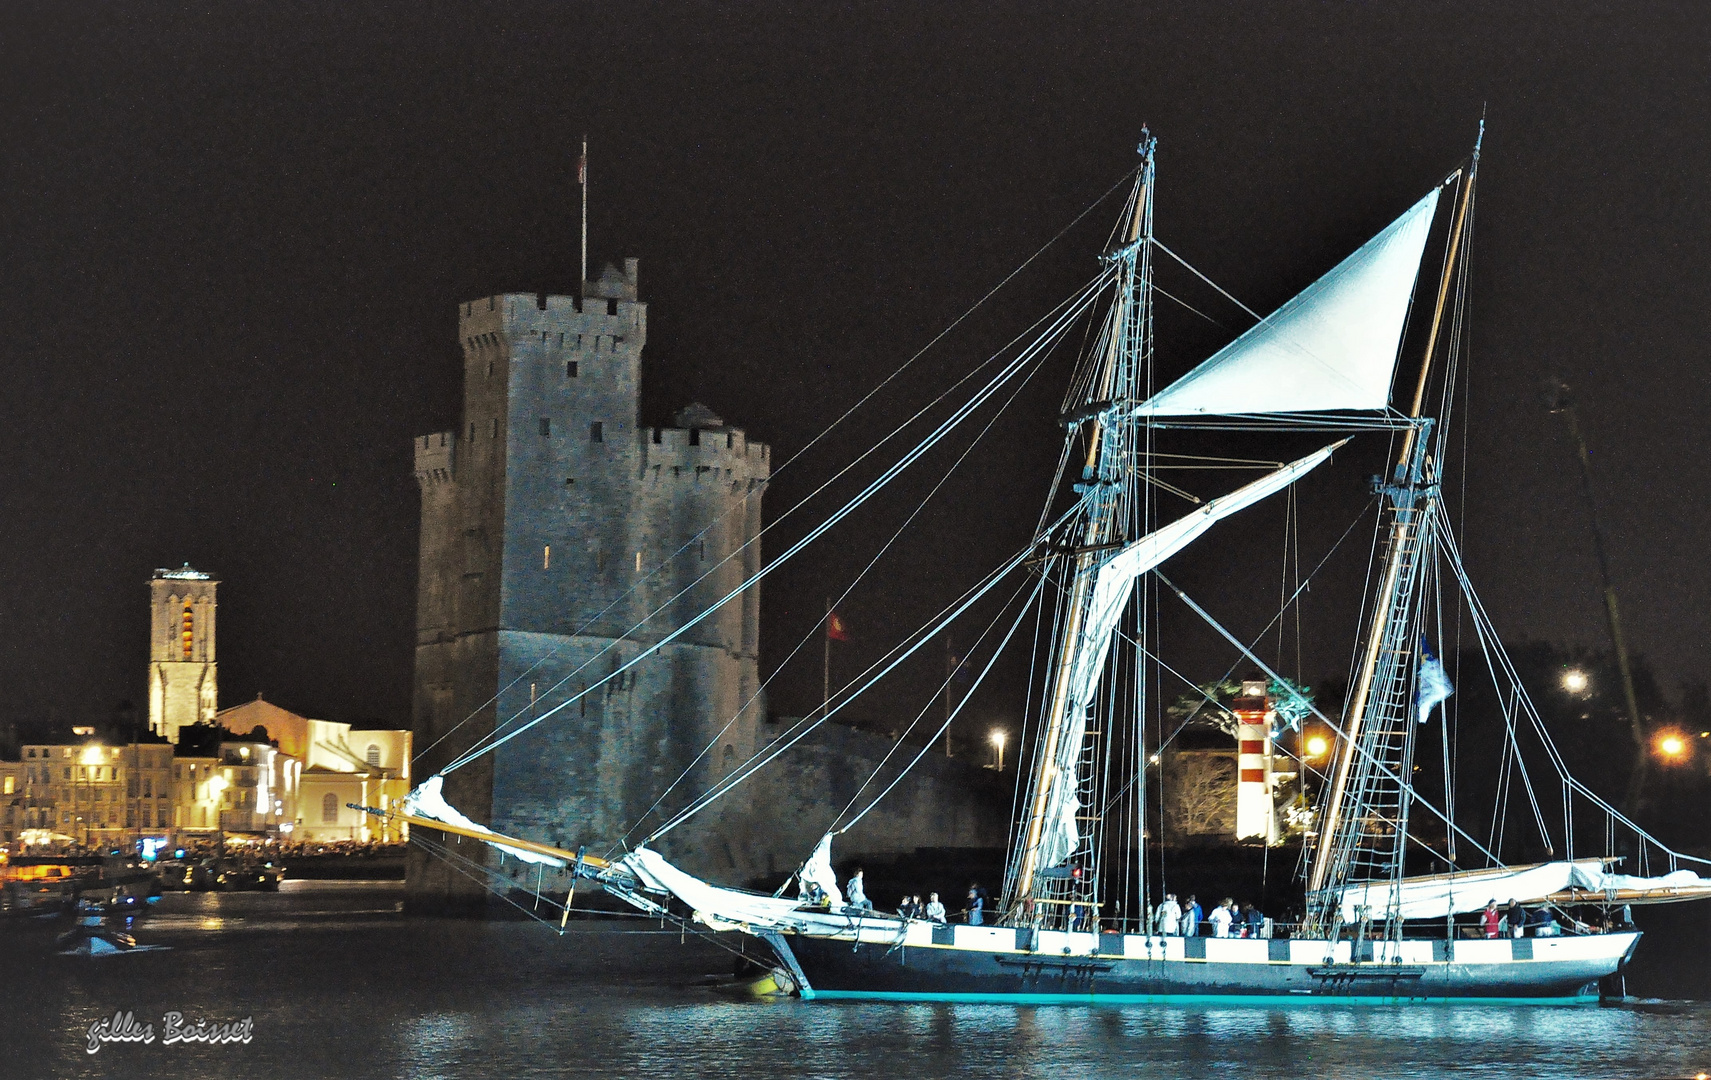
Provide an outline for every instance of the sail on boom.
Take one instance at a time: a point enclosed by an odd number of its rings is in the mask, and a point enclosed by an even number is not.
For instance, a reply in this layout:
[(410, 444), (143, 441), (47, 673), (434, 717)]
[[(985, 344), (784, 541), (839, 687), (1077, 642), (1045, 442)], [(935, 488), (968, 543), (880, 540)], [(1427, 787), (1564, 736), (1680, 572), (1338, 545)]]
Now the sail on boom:
[(1085, 736), (1086, 717), (1110, 651), (1112, 637), (1137, 579), (1194, 541), (1217, 522), (1281, 490), (1328, 459), (1347, 439), (1329, 445), (1233, 492), (1214, 499), (1181, 518), (1127, 545), (1099, 569), (1076, 648), (1069, 684), (1065, 734), (1056, 748), (1056, 779), (1051, 788), (1039, 847), (1038, 866), (1057, 866), (1078, 848), (1082, 839), (1075, 819), (1080, 806), (1072, 776)]
[(1711, 889), (1711, 883), (1688, 869), (1653, 877), (1604, 873), (1602, 859), (1548, 862), (1548, 863), (1390, 881), (1377, 881), (1348, 886), (1339, 893), (1342, 919), (1354, 923), (1360, 907), (1366, 907), (1376, 916), (1390, 916), (1405, 919), (1443, 918), (1449, 915), (1481, 911), (1491, 900), (1504, 907), (1511, 903), (1580, 902), (1595, 901), (1605, 893), (1631, 893), (1641, 897), (1666, 900), (1703, 898)]
[(1137, 407), (1135, 415), (1150, 417), (1380, 410), (1387, 406), (1401, 337), (1441, 188), (1436, 188), (1400, 218), (1283, 306), (1181, 378)]

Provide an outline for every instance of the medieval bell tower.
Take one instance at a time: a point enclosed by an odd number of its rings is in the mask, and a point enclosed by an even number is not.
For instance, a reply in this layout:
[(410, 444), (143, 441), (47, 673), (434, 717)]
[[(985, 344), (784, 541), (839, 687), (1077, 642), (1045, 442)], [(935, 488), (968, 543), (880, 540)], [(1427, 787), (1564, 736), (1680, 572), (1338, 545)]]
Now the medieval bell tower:
[(151, 582), (151, 607), (149, 698), (150, 729), (176, 743), (180, 727), (212, 719), (217, 709), (216, 618), (216, 579), (185, 564), (181, 569), (156, 569)]

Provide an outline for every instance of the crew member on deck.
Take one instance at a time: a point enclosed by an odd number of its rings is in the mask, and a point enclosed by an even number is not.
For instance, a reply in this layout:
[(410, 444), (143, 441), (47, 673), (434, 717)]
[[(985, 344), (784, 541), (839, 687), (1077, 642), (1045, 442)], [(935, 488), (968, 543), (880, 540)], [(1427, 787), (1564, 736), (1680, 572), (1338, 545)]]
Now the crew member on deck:
[(865, 895), (864, 882), (864, 871), (859, 867), (848, 881), (846, 886), (847, 906), (871, 912), (874, 907)]

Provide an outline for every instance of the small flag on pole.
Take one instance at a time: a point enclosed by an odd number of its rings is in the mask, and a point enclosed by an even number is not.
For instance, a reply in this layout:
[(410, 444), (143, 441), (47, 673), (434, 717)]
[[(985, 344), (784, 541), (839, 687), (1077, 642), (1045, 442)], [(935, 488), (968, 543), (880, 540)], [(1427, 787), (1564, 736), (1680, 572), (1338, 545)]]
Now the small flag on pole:
[(826, 622), (826, 635), (829, 640), (844, 641), (848, 640), (846, 624), (836, 612), (828, 612)]

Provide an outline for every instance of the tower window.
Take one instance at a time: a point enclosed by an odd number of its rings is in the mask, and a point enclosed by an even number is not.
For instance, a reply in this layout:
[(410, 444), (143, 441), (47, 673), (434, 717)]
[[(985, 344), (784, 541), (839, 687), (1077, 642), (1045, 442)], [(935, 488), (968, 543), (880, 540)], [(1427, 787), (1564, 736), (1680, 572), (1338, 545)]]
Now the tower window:
[(565, 373), (567, 378), (577, 378), (579, 369), (577, 361), (566, 361), (566, 369)]
[(380, 766), (381, 750), (377, 744), (369, 744), (366, 750), (365, 759), (368, 766), (372, 768), (376, 768)]
[(550, 569), (550, 564), (551, 550), (550, 545), (543, 545), (543, 569)]
[(564, 483), (566, 487), (574, 486), (576, 482), (574, 477), (565, 477)]
[(590, 424), (590, 441), (595, 442), (603, 442), (603, 422), (596, 421)]
[(493, 361), (489, 360), (486, 366), (486, 377), (490, 379), (492, 377), (494, 369), (494, 365)]
[(496, 439), (499, 437), (499, 420), (495, 418), (491, 420), (491, 438)]
[(338, 819), (338, 803), (335, 793), (329, 792), (322, 797), (322, 823), (336, 823)]
[(186, 603), (183, 611), (181, 631), (183, 658), (187, 660), (191, 659), (194, 634), (194, 616), (192, 606)]
[(551, 419), (543, 416), (539, 421), (540, 435), (543, 437), (551, 437)]
[(691, 429), (689, 433), (689, 445), (697, 447), (700, 443), (700, 437), (701, 433), (699, 429)]
[(473, 443), (476, 437), (476, 424), (472, 421), (469, 425), (469, 441)]

